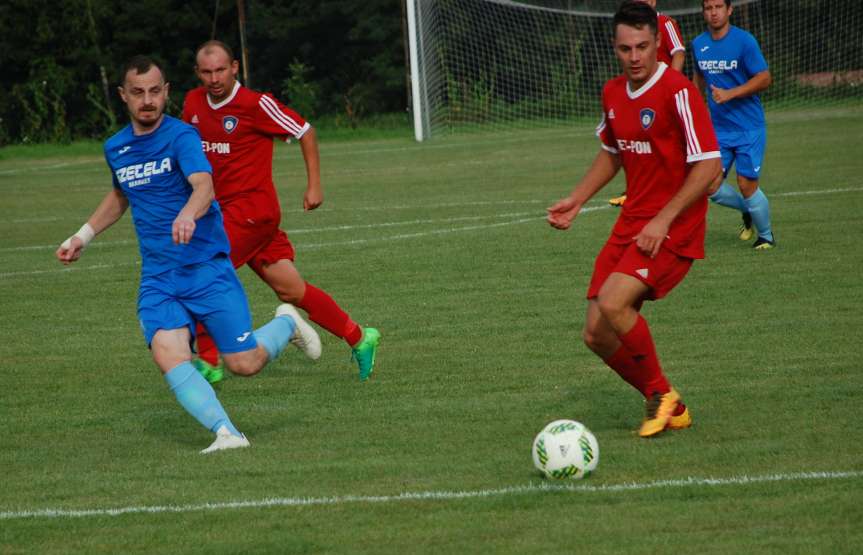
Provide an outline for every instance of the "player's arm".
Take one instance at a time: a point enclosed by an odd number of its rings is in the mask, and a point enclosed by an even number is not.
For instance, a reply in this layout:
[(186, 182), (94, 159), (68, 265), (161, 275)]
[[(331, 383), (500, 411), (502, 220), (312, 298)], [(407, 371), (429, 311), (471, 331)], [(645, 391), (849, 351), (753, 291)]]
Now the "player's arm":
[(722, 89), (712, 85), (711, 88), (711, 94), (714, 100), (717, 104), (721, 104), (737, 98), (742, 98), (757, 94), (767, 89), (772, 82), (772, 76), (769, 70), (765, 70), (756, 74), (745, 83), (736, 87), (729, 89)]
[(208, 212), (214, 198), (214, 188), (211, 174), (207, 172), (196, 172), (189, 175), (186, 179), (194, 190), (187, 202), (178, 214), (172, 225), (172, 237), (175, 244), (188, 244), (192, 238), (196, 225), (195, 221)]
[(597, 155), (587, 172), (575, 187), (569, 196), (562, 199), (547, 209), (547, 221), (552, 227), (563, 230), (568, 229), (582, 207), (591, 198), (609, 182), (613, 179), (620, 169), (621, 162), (618, 154), (610, 152), (605, 146)]
[(682, 73), (685, 62), (686, 54), (684, 50), (676, 51), (672, 56), (671, 63), (671, 67), (677, 71)]
[(79, 231), (65, 240), (60, 246), (55, 253), (59, 261), (66, 266), (79, 259), (83, 250), (94, 237), (115, 223), (124, 214), (128, 207), (128, 200), (121, 190), (115, 188), (108, 192), (88, 220)]
[(716, 157), (694, 162), (681, 188), (663, 208), (634, 238), (639, 249), (652, 257), (656, 256), (663, 241), (668, 238), (668, 231), (673, 221), (687, 208), (698, 199), (706, 195), (709, 188), (717, 176), (721, 174), (721, 158)]
[(314, 127), (307, 130), (299, 140), (300, 145), (306, 168), (307, 176), (307, 188), (305, 192), (303, 204), (305, 210), (313, 210), (322, 204), (323, 200), (320, 172), (320, 160), (318, 144)]
[(694, 70), (692, 81), (695, 86), (701, 93), (705, 93), (706, 82), (702, 74), (698, 70)]

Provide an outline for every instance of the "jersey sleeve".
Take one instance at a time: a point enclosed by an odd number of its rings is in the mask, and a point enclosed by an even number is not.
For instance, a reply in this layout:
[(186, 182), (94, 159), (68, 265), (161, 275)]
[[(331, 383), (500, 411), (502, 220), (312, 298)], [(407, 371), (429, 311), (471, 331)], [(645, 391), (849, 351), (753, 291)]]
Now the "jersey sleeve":
[(254, 120), (254, 128), (259, 132), (268, 135), (285, 138), (295, 138), (300, 139), (312, 127), (300, 115), (277, 100), (271, 94), (265, 93), (260, 96)]
[(669, 17), (666, 17), (662, 26), (663, 38), (666, 48), (671, 56), (678, 52), (684, 52), (686, 48), (680, 30), (678, 23), (673, 19)]
[(687, 147), (687, 153), (686, 160), (688, 164), (708, 159), (721, 157), (714, 129), (710, 119), (708, 109), (700, 94), (692, 84), (688, 83), (674, 94), (675, 108), (682, 134), (685, 138)]
[(603, 93), (603, 108), (601, 120), (596, 129), (596, 135), (600, 140), (602, 149), (614, 154), (618, 154), (617, 144), (612, 129), (609, 124), (609, 113), (606, 101), (605, 93)]
[(768, 65), (763, 55), (756, 39), (752, 35), (747, 35), (747, 39), (742, 57), (744, 67), (749, 77), (768, 70)]
[(200, 135), (194, 127), (184, 125), (184, 129), (179, 132), (176, 137), (173, 144), (177, 161), (184, 176), (187, 177), (191, 174), (201, 172), (212, 173), (212, 167), (203, 151)]

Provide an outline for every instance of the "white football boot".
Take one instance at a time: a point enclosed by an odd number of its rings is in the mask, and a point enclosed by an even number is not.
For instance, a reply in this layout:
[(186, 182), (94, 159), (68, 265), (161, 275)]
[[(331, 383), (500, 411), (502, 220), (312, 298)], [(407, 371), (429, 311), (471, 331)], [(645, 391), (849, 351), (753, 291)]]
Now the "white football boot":
[(215, 441), (207, 448), (199, 452), (202, 454), (208, 454), (216, 451), (223, 450), (249, 447), (250, 443), (244, 435), (237, 436), (232, 434), (224, 425), (217, 430)]
[(295, 307), (290, 304), (286, 303), (280, 305), (276, 311), (276, 317), (285, 316), (289, 316), (295, 321), (295, 330), (290, 342), (305, 354), (309, 358), (313, 360), (319, 359), (322, 352), (322, 346), (320, 338), (317, 333), (299, 314)]

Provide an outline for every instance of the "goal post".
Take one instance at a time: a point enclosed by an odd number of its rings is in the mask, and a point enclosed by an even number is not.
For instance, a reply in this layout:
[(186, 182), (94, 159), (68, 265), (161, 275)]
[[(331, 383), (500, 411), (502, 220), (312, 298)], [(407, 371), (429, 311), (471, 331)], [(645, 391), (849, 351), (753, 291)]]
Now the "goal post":
[[(417, 141), (473, 129), (511, 129), (571, 125), (580, 120), (595, 122), (599, 111), (599, 98), (603, 84), (620, 72), (611, 47), (611, 20), (620, 0), (407, 0), (412, 91), (411, 106)], [(863, 2), (840, 0), (733, 0), (732, 23), (750, 32), (759, 40), (775, 82), (762, 97), (768, 110), (845, 103), (863, 105), (863, 49), (859, 48), (859, 31), (863, 26)], [(658, 0), (659, 9), (679, 22), (686, 46), (705, 29), (700, 0)], [(692, 52), (687, 52), (686, 75), (692, 75)]]

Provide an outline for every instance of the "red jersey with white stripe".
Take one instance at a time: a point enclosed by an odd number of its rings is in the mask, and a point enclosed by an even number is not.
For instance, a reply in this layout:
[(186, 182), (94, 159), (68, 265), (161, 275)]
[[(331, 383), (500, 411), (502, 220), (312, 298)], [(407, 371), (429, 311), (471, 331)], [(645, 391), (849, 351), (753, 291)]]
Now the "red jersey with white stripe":
[(658, 30), (661, 35), (661, 43), (657, 53), (658, 61), (671, 65), (673, 55), (677, 52), (685, 51), (685, 44), (682, 37), (678, 23), (672, 18), (663, 14), (658, 14)]
[(283, 105), (270, 94), (257, 92), (242, 86), (237, 81), (231, 94), (224, 100), (214, 105), (203, 86), (189, 91), (185, 97), (182, 119), (197, 128), (201, 136), (203, 149), (212, 166), (216, 198), (224, 213), (252, 221), (265, 220), (280, 222), (281, 212), (272, 177), (273, 139), (301, 138), (310, 126), (300, 115)]
[[(632, 91), (626, 78), (622, 75), (606, 83), (602, 93), (603, 118), (596, 130), (604, 149), (619, 156), (625, 173), (627, 200), (613, 229), (610, 241), (619, 244), (628, 243), (672, 198), (682, 187), (693, 162), (720, 157), (719, 148), (706, 106), (695, 86), (683, 75), (660, 62), (654, 75), (638, 90)], [(703, 258), (707, 198), (706, 194), (681, 213), (670, 226), (668, 239), (662, 245), (675, 253), (686, 258)]]

